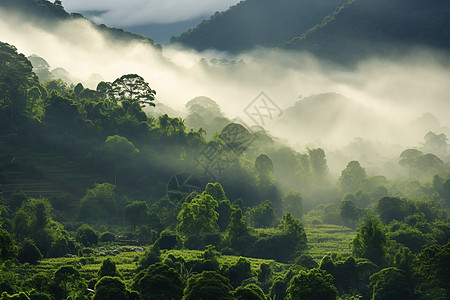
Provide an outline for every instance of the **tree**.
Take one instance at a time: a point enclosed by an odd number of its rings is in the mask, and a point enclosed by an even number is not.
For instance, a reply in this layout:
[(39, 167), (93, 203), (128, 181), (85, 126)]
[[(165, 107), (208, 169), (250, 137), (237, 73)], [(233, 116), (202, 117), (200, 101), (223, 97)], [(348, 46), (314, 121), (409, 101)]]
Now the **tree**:
[(282, 198), (283, 208), (286, 211), (290, 213), (295, 218), (299, 219), (302, 217), (303, 213), (303, 199), (300, 193), (294, 191), (290, 191)]
[(264, 300), (267, 298), (266, 297), (263, 291), (260, 287), (255, 284), (252, 283), (245, 286), (239, 286), (234, 292), (234, 298), (237, 300)]
[(149, 267), (151, 265), (157, 263), (161, 261), (161, 253), (158, 242), (152, 245), (152, 246), (148, 247), (141, 259), (139, 260), (138, 269), (139, 270), (145, 269)]
[(319, 179), (323, 179), (327, 174), (328, 172), (328, 168), (324, 150), (320, 148), (316, 148), (318, 149), (308, 149), (308, 152), (310, 160), (310, 164), (313, 172)]
[(208, 183), (205, 188), (204, 193), (208, 194), (214, 198), (217, 202), (219, 202), (223, 200), (227, 200), (227, 198), (223, 189), (222, 185), (218, 182), (214, 183)]
[(27, 90), (38, 83), (37, 77), (32, 71), (32, 65), (23, 54), (18, 54), (15, 47), (0, 41), (0, 123), (3, 128), (8, 128), (24, 122), (28, 114), (27, 109)]
[(136, 201), (124, 207), (123, 213), (125, 221), (132, 226), (134, 232), (134, 229), (135, 231), (137, 225), (147, 223), (148, 213), (148, 207), (145, 201)]
[(89, 219), (96, 218), (105, 219), (114, 215), (115, 211), (116, 199), (115, 186), (106, 182), (101, 184), (95, 184), (93, 188), (87, 190), (85, 195), (80, 202), (79, 219)]
[(209, 194), (202, 194), (197, 196), (188, 203), (184, 202), (181, 210), (177, 217), (178, 222), (177, 229), (180, 233), (186, 236), (197, 235), (201, 236), (210, 233), (217, 232), (219, 229), (217, 221), (218, 221), (218, 214), (215, 209), (217, 208), (218, 204)]
[(270, 200), (267, 200), (262, 203), (247, 210), (246, 214), (246, 218), (250, 224), (254, 227), (261, 227), (265, 228), (272, 227), (275, 221), (276, 217), (273, 205)]
[(255, 162), (255, 168), (257, 172), (259, 177), (263, 182), (268, 181), (272, 181), (273, 179), (274, 167), (272, 160), (265, 154), (261, 154), (256, 157)]
[(345, 225), (354, 228), (357, 221), (358, 221), (361, 214), (360, 210), (359, 210), (353, 202), (349, 200), (344, 200), (341, 202), (340, 209), (340, 214)]
[(182, 299), (185, 282), (181, 277), (174, 269), (163, 263), (158, 263), (153, 265), (152, 265), (147, 269), (136, 276), (134, 280), (135, 281), (134, 285), (143, 300), (160, 299)]
[(116, 277), (121, 277), (120, 273), (119, 272), (116, 267), (116, 264), (110, 259), (112, 258), (108, 258), (104, 260), (98, 272), (98, 278), (100, 279), (105, 276)]
[(63, 287), (64, 297), (65, 299), (70, 291), (71, 294), (73, 294), (83, 286), (84, 282), (80, 275), (78, 271), (71, 266), (62, 266), (55, 272), (53, 281), (58, 285)]
[(386, 268), (372, 275), (370, 278), (371, 283), (370, 283), (373, 293), (372, 298), (373, 300), (392, 299), (411, 299), (412, 293), (407, 280), (402, 270), (392, 267)]
[(31, 264), (37, 264), (37, 262), (43, 258), (43, 256), (32, 240), (26, 238), (23, 242), (19, 250), (18, 258), (19, 262), (23, 263), (27, 262)]
[(103, 148), (103, 159), (109, 163), (113, 164), (114, 172), (114, 185), (117, 185), (117, 180), (118, 172), (120, 168), (125, 166), (133, 161), (137, 153), (139, 153), (139, 149), (135, 147), (135, 145), (126, 138), (118, 135), (108, 136), (105, 141)]
[(287, 290), (288, 295), (287, 299), (292, 300), (329, 300), (327, 299), (333, 300), (337, 299), (338, 292), (336, 288), (333, 284), (333, 277), (329, 274), (322, 270), (318, 269), (312, 269), (308, 271), (300, 271), (298, 275), (294, 276), (291, 280)]
[(0, 229), (0, 261), (4, 261), (6, 260), (15, 258), (17, 255), (17, 248), (12, 237), (9, 233), (9, 232), (1, 228)]
[(385, 262), (385, 251), (384, 247), (386, 243), (386, 239), (385, 234), (383, 228), (378, 219), (374, 217), (370, 216), (365, 219), (363, 224), (358, 230), (357, 235), (353, 241), (352, 246), (352, 250), (354, 257), (359, 258), (366, 258), (373, 262), (379, 267), (384, 266)]
[(290, 213), (285, 213), (283, 216), (279, 226), (284, 236), (288, 237), (292, 244), (293, 248), (299, 251), (305, 249), (307, 246), (307, 239), (305, 231), (302, 225), (298, 219), (294, 219)]
[(104, 276), (97, 282), (94, 289), (95, 293), (92, 300), (129, 300), (129, 293), (126, 289), (124, 282), (120, 278), (116, 277)]
[(442, 288), (446, 291), (447, 297), (450, 297), (450, 241), (445, 245), (433, 245), (421, 251), (417, 256), (415, 262), (415, 271), (424, 283), (430, 286)]
[(149, 84), (140, 76), (136, 74), (127, 74), (117, 79), (112, 83), (109, 91), (109, 95), (112, 99), (117, 100), (127, 100), (131, 102), (135, 102), (144, 107), (145, 105), (156, 106), (153, 102), (155, 99), (156, 92), (150, 88)]
[(249, 263), (247, 259), (240, 257), (238, 261), (233, 265), (229, 267), (225, 270), (224, 275), (229, 279), (231, 284), (236, 287), (241, 285), (242, 282), (246, 279), (252, 277), (252, 273), (250, 261)]
[(347, 166), (342, 172), (339, 180), (341, 187), (344, 193), (349, 192), (356, 192), (359, 188), (361, 184), (367, 177), (364, 167), (363, 169), (358, 161), (350, 161)]
[(88, 247), (95, 245), (98, 243), (99, 236), (97, 232), (90, 226), (86, 224), (82, 224), (78, 229), (76, 235), (76, 240), (83, 245), (83, 246)]
[(405, 217), (415, 212), (415, 209), (412, 203), (408, 203), (406, 199), (395, 197), (384, 197), (379, 200), (377, 205), (377, 209), (380, 214), (381, 220), (386, 224), (395, 219), (397, 220), (401, 220)]
[(225, 239), (229, 244), (235, 251), (241, 252), (247, 248), (253, 241), (253, 239), (250, 234), (248, 226), (246, 222), (242, 216), (242, 212), (240, 207), (232, 212), (230, 219), (230, 222), (227, 228)]
[(183, 300), (207, 300), (211, 299), (224, 300), (233, 300), (232, 291), (232, 287), (229, 282), (227, 278), (213, 271), (205, 271), (201, 273), (191, 276), (188, 281), (184, 293)]

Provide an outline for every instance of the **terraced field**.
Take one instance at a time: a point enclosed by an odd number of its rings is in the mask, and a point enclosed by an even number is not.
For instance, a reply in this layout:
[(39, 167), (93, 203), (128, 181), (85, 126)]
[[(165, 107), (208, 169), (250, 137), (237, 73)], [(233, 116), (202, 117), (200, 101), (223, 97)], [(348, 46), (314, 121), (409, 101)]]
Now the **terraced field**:
[(337, 252), (344, 256), (349, 256), (351, 253), (351, 244), (357, 233), (352, 229), (343, 226), (329, 225), (318, 225), (314, 226), (312, 225), (305, 227), (309, 247), (308, 252), (316, 261), (320, 261), (321, 258), (328, 253), (333, 252)]

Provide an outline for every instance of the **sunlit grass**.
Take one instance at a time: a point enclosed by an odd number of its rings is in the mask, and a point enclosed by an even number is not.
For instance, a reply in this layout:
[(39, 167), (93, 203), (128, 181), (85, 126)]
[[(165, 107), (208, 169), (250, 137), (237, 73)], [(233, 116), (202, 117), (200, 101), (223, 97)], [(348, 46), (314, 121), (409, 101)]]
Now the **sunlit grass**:
[(334, 225), (312, 225), (305, 228), (307, 236), (309, 249), (308, 250), (308, 254), (318, 261), (329, 252), (337, 252), (344, 256), (348, 256), (351, 255), (351, 243), (356, 235), (356, 231), (347, 227)]

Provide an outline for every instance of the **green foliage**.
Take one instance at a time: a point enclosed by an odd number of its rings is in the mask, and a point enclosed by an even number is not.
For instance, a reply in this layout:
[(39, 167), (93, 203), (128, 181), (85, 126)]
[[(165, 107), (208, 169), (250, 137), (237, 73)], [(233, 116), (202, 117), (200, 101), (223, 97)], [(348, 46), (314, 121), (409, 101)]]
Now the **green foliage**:
[(347, 167), (343, 170), (339, 179), (339, 182), (344, 193), (351, 192), (356, 192), (367, 176), (364, 167), (363, 169), (358, 161), (352, 161), (348, 163)]
[(232, 291), (232, 287), (229, 282), (227, 278), (213, 271), (205, 271), (200, 274), (197, 274), (190, 277), (185, 288), (184, 293), (183, 300), (206, 300), (210, 299), (227, 300), (233, 300)]
[(177, 232), (169, 230), (170, 229), (164, 229), (160, 234), (160, 236), (157, 242), (159, 245), (160, 249), (177, 249), (181, 247), (182, 243), (181, 239), (177, 233)]
[(99, 234), (90, 226), (86, 224), (82, 224), (78, 229), (76, 235), (76, 240), (84, 246), (89, 247), (97, 244), (99, 239)]
[(390, 267), (381, 270), (370, 277), (371, 282), (370, 284), (373, 291), (372, 300), (385, 299), (403, 299), (401, 298), (410, 299), (412, 296), (412, 292), (409, 286), (406, 278), (403, 271), (394, 267)]
[(256, 227), (268, 228), (273, 226), (276, 219), (276, 217), (274, 209), (273, 204), (270, 200), (267, 200), (262, 203), (247, 210), (245, 215), (246, 219), (251, 226)]
[(383, 227), (382, 226), (378, 219), (369, 216), (364, 221), (362, 225), (358, 230), (357, 235), (353, 241), (352, 249), (353, 255), (357, 258), (366, 258), (373, 262), (379, 267), (385, 266), (385, 249), (386, 239)]
[(225, 237), (225, 240), (230, 244), (231, 248), (239, 252), (243, 251), (251, 244), (253, 240), (250, 234), (248, 226), (242, 216), (242, 211), (238, 208), (232, 212), (229, 225), (228, 225)]
[(109, 92), (109, 97), (117, 101), (122, 101), (127, 100), (131, 102), (135, 102), (143, 106), (147, 105), (154, 106), (156, 105), (151, 101), (154, 101), (156, 92), (150, 88), (149, 84), (140, 76), (136, 74), (127, 74), (115, 80), (111, 85)]
[(152, 246), (148, 247), (141, 259), (139, 261), (138, 270), (140, 270), (145, 269), (154, 264), (161, 261), (161, 253), (158, 242), (152, 245)]
[(307, 299), (321, 299), (319, 300), (331, 299), (336, 300), (338, 293), (336, 288), (333, 284), (333, 277), (322, 270), (316, 269), (312, 269), (308, 271), (300, 271), (299, 274), (294, 276), (291, 280), (287, 290), (288, 295), (287, 299), (300, 299), (298, 300)]
[(162, 263), (158, 263), (152, 265), (148, 268), (137, 275), (134, 279), (134, 287), (139, 291), (141, 299), (149, 300), (150, 299), (181, 299), (185, 284), (184, 280), (180, 276), (174, 269)]
[(22, 243), (21, 247), (19, 248), (18, 257), (19, 262), (24, 263), (26, 262), (32, 264), (37, 264), (37, 262), (43, 258), (43, 256), (32, 240), (26, 238)]
[(299, 219), (302, 217), (303, 213), (303, 199), (300, 193), (293, 191), (289, 192), (283, 196), (282, 201), (283, 205), (283, 209), (288, 212), (295, 218)]
[(426, 285), (436, 287), (442, 288), (446, 291), (447, 297), (450, 296), (450, 243), (446, 243), (448, 244), (442, 246), (438, 245), (433, 245), (421, 251), (417, 256), (415, 262), (415, 271), (420, 277)]
[(183, 203), (182, 208), (177, 217), (178, 222), (177, 229), (180, 233), (187, 237), (193, 235), (204, 235), (208, 233), (217, 232), (219, 229), (217, 222), (218, 218), (218, 214), (215, 209), (217, 208), (218, 204), (209, 194), (202, 194), (197, 196), (188, 203)]
[(116, 264), (110, 259), (112, 258), (108, 258), (104, 260), (98, 272), (98, 278), (100, 279), (105, 276), (116, 277), (121, 277), (120, 273), (119, 272), (116, 267)]
[(263, 300), (267, 299), (263, 291), (260, 287), (255, 284), (249, 284), (245, 286), (239, 286), (234, 292), (234, 296), (236, 300)]
[(145, 201), (136, 201), (128, 205), (123, 209), (123, 213), (125, 222), (131, 225), (134, 231), (137, 226), (138, 225), (147, 223), (148, 213), (148, 207)]
[(320, 148), (316, 148), (318, 149), (308, 149), (308, 153), (310, 158), (310, 163), (312, 170), (316, 177), (323, 180), (328, 173), (328, 168), (324, 150)]
[(231, 284), (235, 287), (236, 287), (240, 286), (242, 282), (246, 279), (250, 278), (254, 274), (252, 274), (250, 262), (249, 262), (244, 258), (241, 257), (235, 264), (229, 267), (224, 271), (224, 275), (229, 279)]
[(62, 286), (64, 293), (64, 298), (70, 295), (72, 296), (77, 294), (81, 290), (84, 288), (84, 282), (80, 275), (78, 271), (71, 266), (62, 266), (55, 272), (53, 280), (58, 286)]
[(22, 123), (26, 123), (29, 110), (27, 103), (27, 89), (37, 84), (37, 77), (32, 71), (32, 64), (27, 60), (23, 54), (18, 54), (15, 47), (0, 41), (0, 121), (3, 130)]
[(341, 202), (340, 209), (340, 213), (342, 218), (345, 225), (349, 227), (354, 228), (359, 219), (361, 215), (361, 210), (357, 208), (355, 204), (352, 201), (348, 200), (344, 200)]
[(408, 215), (413, 214), (415, 209), (412, 203), (404, 199), (396, 197), (384, 197), (378, 201), (377, 208), (380, 214), (381, 220), (386, 224), (395, 219), (401, 220)]
[(130, 299), (129, 297), (129, 293), (126, 289), (125, 285), (120, 278), (116, 277), (105, 276), (100, 279), (95, 286), (95, 293), (92, 299), (95, 300), (126, 300)]
[(9, 232), (1, 228), (0, 229), (0, 261), (4, 261), (10, 259), (14, 259), (17, 255), (17, 248), (14, 241), (13, 237), (9, 234)]
[(101, 184), (95, 184), (93, 188), (87, 190), (85, 196), (81, 199), (80, 203), (79, 218), (84, 220), (91, 219), (105, 219), (109, 217), (112, 217), (116, 210), (116, 197), (115, 186), (106, 182)]

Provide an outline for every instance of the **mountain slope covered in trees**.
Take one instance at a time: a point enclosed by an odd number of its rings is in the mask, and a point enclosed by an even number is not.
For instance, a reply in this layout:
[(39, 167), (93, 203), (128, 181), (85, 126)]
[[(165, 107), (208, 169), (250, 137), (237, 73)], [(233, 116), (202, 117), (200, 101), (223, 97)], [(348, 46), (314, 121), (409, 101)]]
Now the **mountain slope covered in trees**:
[(51, 32), (52, 31), (57, 29), (60, 22), (74, 20), (83, 21), (90, 24), (106, 37), (107, 37), (125, 42), (142, 41), (158, 47), (160, 45), (155, 44), (151, 39), (116, 28), (111, 28), (104, 25), (99, 25), (86, 19), (83, 15), (76, 13), (71, 14), (65, 11), (64, 7), (46, 0), (2, 0), (0, 3), (0, 9), (10, 14), (18, 14), (26, 17), (27, 22), (31, 22), (35, 26), (40, 27)]
[(310, 51), (318, 56), (333, 60), (349, 61), (363, 58), (372, 55), (379, 55), (400, 54), (409, 50), (414, 47), (429, 47), (446, 51), (450, 51), (450, 2), (443, 0), (432, 1), (416, 0), (412, 1), (406, 0), (389, 1), (385, 0), (372, 1), (368, 0), (351, 0), (321, 24), (286, 43), (283, 47), (287, 49)]
[(331, 13), (345, 1), (341, 0), (324, 0), (320, 1), (308, 0), (286, 0), (282, 1), (270, 0), (249, 0), (241, 2), (222, 13), (217, 13), (208, 20), (204, 21), (195, 28), (172, 40), (198, 50), (215, 49), (232, 52), (239, 52), (252, 49), (258, 46), (269, 47), (274, 47), (294, 37), (319, 23), (325, 17)]
[(173, 40), (199, 50), (214, 49), (232, 52), (238, 52), (252, 49), (258, 46), (277, 47), (293, 50), (308, 51), (319, 57), (341, 62), (351, 62), (374, 55), (398, 54), (411, 48), (423, 46), (448, 51), (450, 47), (450, 31), (448, 19), (450, 19), (450, 2), (443, 0), (432, 1), (420, 0), (409, 1), (405, 0), (388, 1), (384, 0), (373, 1), (367, 0), (332, 1), (258, 1), (246, 0), (222, 13), (218, 13), (195, 28)]

